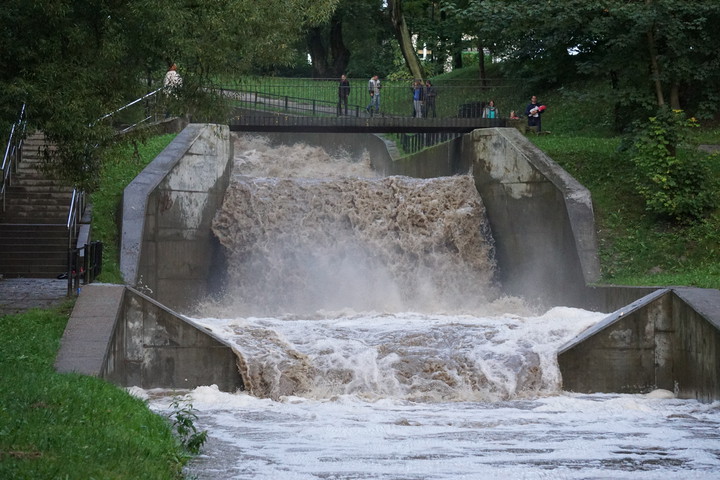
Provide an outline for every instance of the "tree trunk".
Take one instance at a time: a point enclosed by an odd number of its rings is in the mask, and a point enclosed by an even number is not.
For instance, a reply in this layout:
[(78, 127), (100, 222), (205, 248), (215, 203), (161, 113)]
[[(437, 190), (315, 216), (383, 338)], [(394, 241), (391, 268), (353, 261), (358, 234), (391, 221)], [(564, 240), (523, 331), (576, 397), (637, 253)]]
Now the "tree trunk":
[[(660, 76), (660, 68), (657, 59), (658, 55), (657, 48), (653, 31), (652, 25), (646, 33), (649, 51), (651, 74), (653, 78), (657, 103), (659, 107), (665, 105), (665, 103)], [(652, 0), (646, 0), (646, 5), (650, 6), (652, 4)]]
[(330, 38), (330, 51), (332, 59), (332, 71), (334, 77), (337, 77), (346, 72), (351, 53), (343, 42), (342, 21), (336, 12), (331, 21)]
[(461, 47), (459, 48), (454, 48), (453, 53), (453, 68), (455, 69), (459, 69), (463, 68), (463, 62), (462, 49)]
[(677, 83), (673, 83), (671, 87), (670, 94), (670, 105), (672, 109), (678, 110), (682, 109), (680, 101), (680, 88)]
[(323, 42), (322, 29), (318, 27), (311, 28), (307, 36), (307, 43), (312, 64), (314, 78), (327, 78), (328, 72), (327, 50)]
[(484, 87), (487, 86), (487, 79), (485, 65), (484, 51), (484, 47), (481, 42), (478, 42), (477, 48), (478, 48), (479, 75), (480, 84)]
[(390, 19), (398, 41), (401, 50), (407, 66), (413, 78), (422, 79), (423, 75), (422, 69), (414, 47), (412, 41), (402, 10), (402, 0), (388, 0), (388, 5), (390, 12)]

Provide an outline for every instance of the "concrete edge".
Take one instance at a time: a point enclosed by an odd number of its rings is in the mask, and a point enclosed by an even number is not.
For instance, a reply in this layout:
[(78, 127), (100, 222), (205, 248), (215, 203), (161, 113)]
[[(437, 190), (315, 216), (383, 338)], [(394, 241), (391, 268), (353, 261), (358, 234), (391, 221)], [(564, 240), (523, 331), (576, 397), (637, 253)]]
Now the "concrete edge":
[(562, 193), (566, 206), (577, 249), (579, 259), (586, 284), (592, 284), (600, 279), (601, 273), (599, 258), (597, 254), (597, 243), (591, 194), (589, 190), (585, 187), (516, 129), (511, 127), (503, 128), (496, 128), (476, 130), (472, 134), (487, 135), (498, 135), (504, 138), (507, 145), (515, 149)]
[(673, 287), (672, 289), (676, 296), (704, 318), (717, 329), (720, 330), (720, 290), (714, 289), (695, 288), (689, 287)]
[(591, 337), (611, 326), (625, 317), (652, 303), (661, 297), (671, 292), (671, 290), (666, 288), (661, 288), (649, 294), (648, 294), (633, 302), (611, 313), (600, 322), (586, 330), (570, 341), (559, 348), (557, 354), (560, 355), (582, 343)]
[(226, 347), (234, 349), (231, 344), (221, 337), (218, 336), (210, 330), (192, 320), (184, 315), (177, 312), (136, 289), (130, 286), (125, 286), (126, 290), (135, 296), (176, 318), (178, 320), (200, 331), (207, 336)]
[(78, 297), (61, 339), (60, 346), (55, 362), (55, 370), (61, 373), (68, 373), (72, 372), (99, 377), (103, 368), (122, 307), (125, 291), (125, 285), (90, 284), (83, 287)]
[(122, 223), (120, 254), (120, 270), (126, 283), (130, 285), (136, 285), (139, 266), (139, 255), (143, 239), (148, 200), (151, 194), (163, 180), (166, 176), (180, 161), (190, 149), (205, 128), (206, 124), (190, 124), (181, 131), (176, 137), (125, 189), (123, 193), (122, 208)]

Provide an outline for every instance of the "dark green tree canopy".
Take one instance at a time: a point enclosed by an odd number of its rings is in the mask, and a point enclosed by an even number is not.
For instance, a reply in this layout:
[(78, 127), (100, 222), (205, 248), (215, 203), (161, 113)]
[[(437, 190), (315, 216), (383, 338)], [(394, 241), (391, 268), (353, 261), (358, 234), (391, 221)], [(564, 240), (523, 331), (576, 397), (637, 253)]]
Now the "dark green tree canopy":
[(671, 0), (570, 0), (560, 2), (528, 2), (524, 0), (470, 0), (464, 9), (456, 2), (446, 1), (446, 8), (459, 18), (477, 26), (476, 33), (493, 53), (502, 58), (509, 74), (524, 78), (531, 88), (551, 88), (555, 86), (566, 86), (579, 79), (603, 77), (613, 84), (614, 102), (619, 107), (646, 114), (667, 103), (674, 108), (681, 108), (701, 117), (709, 117), (715, 113), (720, 99), (720, 57), (716, 54), (720, 40), (720, 3), (701, 0), (678, 2)]
[(0, 43), (0, 118), (5, 126), (13, 123), (22, 104), (26, 102), (30, 127), (40, 129), (59, 145), (58, 158), (71, 182), (90, 186), (94, 169), (92, 149), (88, 145), (103, 146), (112, 134), (98, 125), (90, 128), (98, 118), (160, 85), (169, 62), (176, 62), (180, 67), (188, 93), (201, 95), (214, 75), (226, 72), (247, 72), (256, 66), (291, 62), (292, 44), (308, 26), (324, 22), (332, 13), (339, 0), (216, 0), (210, 3), (191, 0), (6, 0), (0, 10), (0, 21), (3, 26)]

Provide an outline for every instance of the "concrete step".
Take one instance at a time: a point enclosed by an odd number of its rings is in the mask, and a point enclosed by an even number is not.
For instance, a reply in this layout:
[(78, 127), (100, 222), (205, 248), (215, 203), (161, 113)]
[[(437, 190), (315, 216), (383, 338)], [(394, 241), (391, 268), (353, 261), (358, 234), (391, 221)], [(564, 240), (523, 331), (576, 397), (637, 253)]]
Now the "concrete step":
[(5, 199), (5, 206), (6, 210), (12, 210), (16, 207), (19, 208), (23, 207), (33, 209), (44, 208), (61, 209), (67, 211), (70, 207), (70, 200), (64, 196), (62, 197), (33, 194), (20, 197), (16, 196), (10, 197)]
[(67, 261), (68, 249), (57, 249), (53, 251), (40, 251), (40, 248), (32, 249), (29, 248), (22, 251), (16, 252), (12, 255), (0, 254), (0, 267), (5, 266), (32, 265), (36, 266), (48, 263), (61, 264), (65, 264)]
[[(6, 215), (2, 215), (3, 219), (14, 216), (29, 217), (36, 215), (40, 217), (66, 217), (68, 213), (69, 207), (63, 204), (56, 204), (50, 203), (35, 205), (24, 203), (15, 202), (6, 204)], [(35, 222), (11, 222), (4, 220), (8, 223), (37, 223)]]
[(40, 248), (55, 252), (58, 250), (66, 251), (68, 247), (68, 238), (32, 237), (16, 237), (14, 238), (0, 237), (0, 246), (4, 252), (23, 252)]
[(67, 271), (67, 267), (66, 262), (62, 264), (54, 263), (51, 265), (37, 266), (39, 265), (30, 265), (10, 266), (4, 267), (0, 264), (0, 273), (6, 278), (56, 278), (61, 274)]
[(64, 227), (62, 230), (51, 230), (45, 231), (38, 229), (33, 231), (29, 230), (23, 231), (4, 231), (0, 232), (0, 245), (25, 244), (39, 243), (58, 244), (67, 245), (68, 232)]
[(12, 192), (32, 192), (36, 191), (40, 192), (61, 193), (69, 196), (72, 192), (72, 189), (63, 185), (59, 185), (56, 181), (45, 179), (39, 179), (35, 180), (14, 180), (8, 189), (8, 195)]
[(65, 224), (67, 221), (67, 216), (49, 216), (27, 215), (16, 214), (14, 215), (10, 215), (0, 216), (1, 221), (11, 223), (28, 223), (42, 225), (48, 225)]
[(68, 243), (67, 230), (66, 226), (54, 224), (46, 225), (11, 224), (0, 224), (0, 273), (7, 278), (21, 277), (30, 278), (55, 278), (61, 273), (67, 270)]
[(51, 188), (43, 188), (41, 189), (9, 189), (6, 195), (6, 198), (14, 201), (21, 201), (26, 200), (35, 202), (39, 200), (46, 199), (52, 201), (52, 203), (57, 203), (61, 201), (69, 204), (69, 201), (72, 197), (70, 193), (62, 191), (55, 191)]
[(45, 174), (40, 167), (43, 161), (42, 151), (45, 147), (46, 141), (43, 135), (33, 134), (25, 140), (23, 148), (23, 159), (14, 174), (6, 195), (5, 212), (0, 212), (0, 273), (7, 278), (23, 277), (28, 278), (55, 278), (67, 270), (68, 254), (68, 234), (66, 223), (72, 195), (72, 188)]

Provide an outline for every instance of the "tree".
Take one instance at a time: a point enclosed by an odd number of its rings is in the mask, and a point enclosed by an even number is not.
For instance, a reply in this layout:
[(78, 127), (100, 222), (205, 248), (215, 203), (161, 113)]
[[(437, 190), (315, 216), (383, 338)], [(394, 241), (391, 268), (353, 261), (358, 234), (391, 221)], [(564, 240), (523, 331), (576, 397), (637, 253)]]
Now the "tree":
[(388, 0), (387, 2), (390, 21), (394, 29), (396, 37), (407, 66), (412, 76), (417, 79), (424, 78), (423, 70), (418, 59), (406, 21), (403, 13), (402, 0)]
[(91, 189), (99, 171), (97, 167), (98, 149), (113, 141), (113, 131), (95, 121), (101, 116), (140, 96), (161, 82), (169, 61), (177, 62), (183, 74), (186, 93), (197, 100), (205, 96), (215, 74), (248, 71), (257, 66), (291, 61), (292, 43), (307, 27), (325, 21), (333, 12), (338, 0), (217, 0), (212, 2), (156, 0), (130, 0), (123, 2), (104, 0), (6, 0), (0, 10), (3, 33), (0, 37), (0, 113), (3, 123), (12, 123), (22, 103), (27, 103), (29, 128), (42, 130), (59, 148), (47, 158), (71, 184)]
[(366, 0), (343, 0), (339, 4), (328, 22), (310, 28), (306, 36), (306, 40), (312, 63), (314, 77), (319, 78), (339, 77), (342, 73), (347, 73), (351, 56), (351, 52), (345, 42), (345, 25), (356, 23), (367, 27), (370, 17), (366, 12), (374, 6)]
[(713, 114), (720, 99), (720, 64), (715, 53), (720, 37), (720, 30), (714, 27), (720, 20), (720, 3), (697, 0), (684, 2), (665, 0), (569, 0), (562, 2), (527, 2), (523, 0), (469, 0), (468, 7), (458, 12), (468, 22), (475, 22), (479, 36), (501, 56), (511, 75), (522, 77), (530, 88), (568, 85), (577, 80), (602, 77), (609, 78), (614, 91), (613, 99), (618, 127), (628, 124), (631, 117), (647, 117), (669, 98), (672, 107), (681, 107), (700, 117)]

